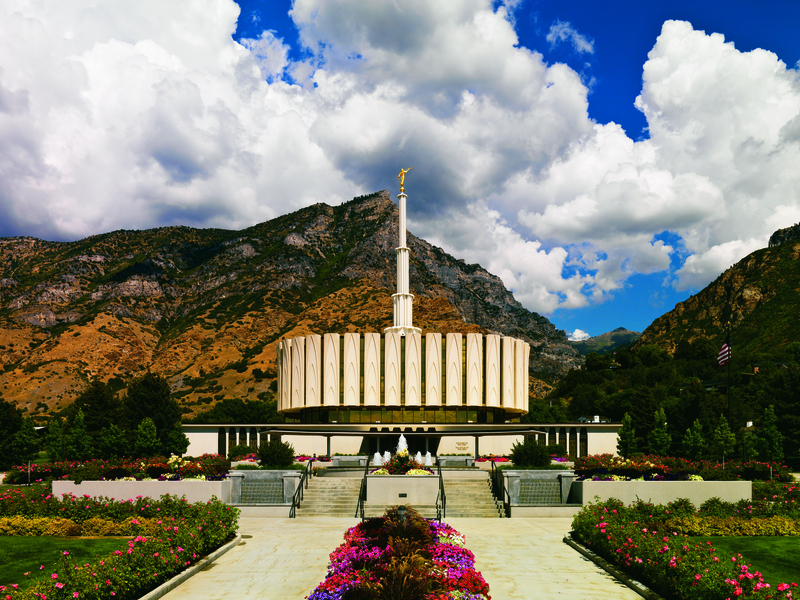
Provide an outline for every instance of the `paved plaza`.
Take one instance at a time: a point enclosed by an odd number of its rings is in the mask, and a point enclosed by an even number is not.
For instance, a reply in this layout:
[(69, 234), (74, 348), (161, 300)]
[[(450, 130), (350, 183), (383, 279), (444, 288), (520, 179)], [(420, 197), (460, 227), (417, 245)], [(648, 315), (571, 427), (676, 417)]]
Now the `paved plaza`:
[[(597, 600), (638, 599), (641, 597), (561, 541), (570, 528), (571, 518), (502, 519), (454, 518), (447, 521), (467, 537), (467, 547), (476, 555), (476, 567), (488, 582), (493, 600), (589, 598)], [(302, 519), (272, 519), (240, 518), (240, 530), (244, 543), (230, 551), (210, 566), (164, 596), (165, 600), (210, 600), (235, 598), (239, 600), (302, 599), (309, 595), (326, 574), (329, 553), (342, 543), (344, 530), (358, 523), (357, 519), (326, 518)]]

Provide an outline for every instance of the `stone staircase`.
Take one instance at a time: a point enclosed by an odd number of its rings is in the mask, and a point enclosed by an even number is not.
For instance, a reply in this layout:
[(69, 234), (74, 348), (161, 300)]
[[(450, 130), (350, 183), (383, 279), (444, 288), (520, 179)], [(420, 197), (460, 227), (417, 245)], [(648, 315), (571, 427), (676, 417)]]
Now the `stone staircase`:
[(446, 508), (446, 518), (462, 517), (479, 518), (498, 518), (504, 516), (504, 511), (500, 503), (496, 501), (492, 493), (488, 476), (480, 478), (467, 478), (445, 477), (444, 482), (447, 503)]
[(362, 479), (354, 477), (318, 477), (310, 478), (308, 487), (304, 492), (304, 498), (299, 508), (296, 509), (296, 517), (300, 518), (313, 517), (353, 517), (356, 509)]
[[(351, 518), (355, 515), (362, 478), (350, 477), (313, 477), (304, 493), (304, 500), (296, 511), (297, 518), (318, 517), (342, 517)], [(456, 476), (443, 478), (447, 500), (446, 517), (498, 518), (504, 515), (502, 507), (493, 497), (488, 477), (480, 477), (460, 478)], [(390, 505), (373, 505), (369, 504), (364, 507), (364, 517), (382, 516)], [(424, 505), (412, 505), (423, 517), (436, 518), (436, 507), (433, 503)]]

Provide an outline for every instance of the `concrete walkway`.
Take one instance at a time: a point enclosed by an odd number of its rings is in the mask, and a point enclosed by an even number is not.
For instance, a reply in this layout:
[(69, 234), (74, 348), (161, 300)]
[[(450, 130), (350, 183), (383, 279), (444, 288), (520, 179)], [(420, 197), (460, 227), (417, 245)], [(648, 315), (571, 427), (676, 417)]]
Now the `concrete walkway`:
[[(466, 536), (466, 546), (476, 555), (476, 566), (488, 583), (493, 600), (517, 600), (561, 598), (608, 600), (641, 598), (636, 593), (614, 579), (561, 541), (570, 528), (571, 518), (502, 519), (452, 518), (447, 521)], [(239, 600), (304, 599), (325, 576), (330, 554), (342, 541), (343, 531), (357, 523), (356, 519), (327, 518), (301, 519), (269, 519), (241, 518), (240, 529), (244, 543), (226, 554), (213, 564), (164, 596), (165, 600), (210, 600), (235, 598)]]

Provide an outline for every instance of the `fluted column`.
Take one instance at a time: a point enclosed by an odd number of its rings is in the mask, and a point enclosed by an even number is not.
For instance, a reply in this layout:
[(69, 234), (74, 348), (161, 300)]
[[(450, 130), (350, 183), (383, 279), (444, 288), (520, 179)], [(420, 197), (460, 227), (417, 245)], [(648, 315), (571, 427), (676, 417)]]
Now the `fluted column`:
[(397, 293), (393, 295), (393, 326), (385, 329), (385, 332), (399, 333), (402, 337), (411, 332), (422, 332), (419, 328), (413, 327), (413, 296), (409, 291), (409, 250), (406, 246), (406, 201), (407, 197), (405, 193), (400, 193), (398, 197), (399, 211), (399, 246), (396, 250), (397, 264)]

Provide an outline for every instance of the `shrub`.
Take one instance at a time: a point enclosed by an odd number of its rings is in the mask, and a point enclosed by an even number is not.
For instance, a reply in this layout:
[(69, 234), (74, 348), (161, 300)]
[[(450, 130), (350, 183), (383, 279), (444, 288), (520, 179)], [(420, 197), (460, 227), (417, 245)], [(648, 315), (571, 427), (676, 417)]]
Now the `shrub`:
[(283, 467), (288, 467), (292, 465), (294, 461), (295, 451), (291, 444), (278, 440), (271, 440), (261, 444), (258, 448), (257, 453), (260, 465), (264, 466)]
[(553, 443), (546, 446), (547, 450), (550, 455), (555, 457), (562, 458), (567, 456), (567, 450), (563, 444), (555, 444)]
[(511, 449), (510, 456), (511, 460), (515, 466), (526, 467), (542, 467), (550, 465), (551, 457), (549, 452), (546, 447), (540, 445), (532, 438), (526, 438), (522, 444), (515, 442)]
[(249, 455), (254, 453), (254, 449), (250, 446), (246, 444), (241, 444), (231, 447), (228, 453), (228, 459), (236, 461), (241, 460)]

